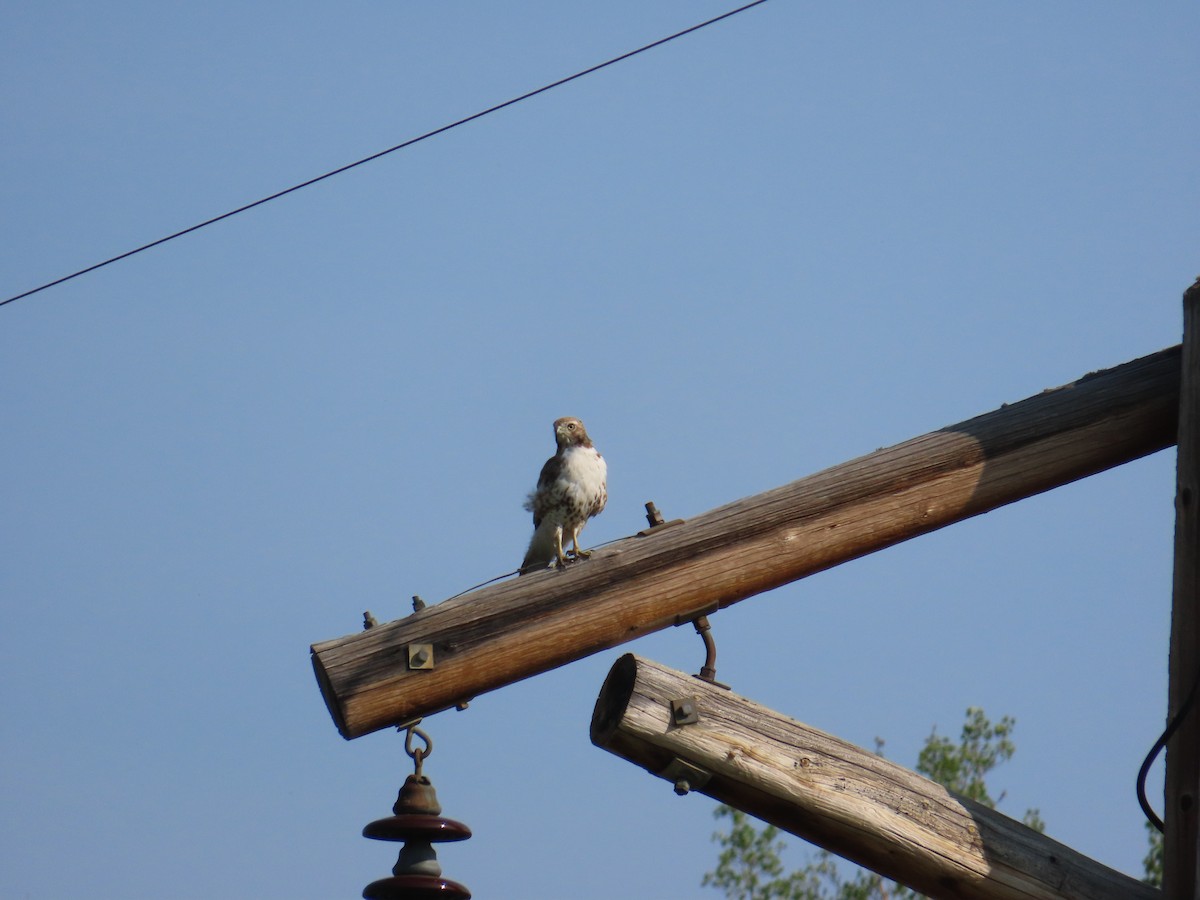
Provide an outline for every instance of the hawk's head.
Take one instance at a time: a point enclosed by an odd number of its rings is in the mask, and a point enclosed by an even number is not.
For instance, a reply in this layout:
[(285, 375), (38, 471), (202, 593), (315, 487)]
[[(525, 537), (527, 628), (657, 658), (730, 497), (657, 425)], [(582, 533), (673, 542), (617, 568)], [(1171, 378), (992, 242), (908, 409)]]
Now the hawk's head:
[(581, 420), (574, 417), (564, 417), (557, 419), (554, 423), (556, 442), (560, 450), (575, 446), (591, 447), (592, 443)]

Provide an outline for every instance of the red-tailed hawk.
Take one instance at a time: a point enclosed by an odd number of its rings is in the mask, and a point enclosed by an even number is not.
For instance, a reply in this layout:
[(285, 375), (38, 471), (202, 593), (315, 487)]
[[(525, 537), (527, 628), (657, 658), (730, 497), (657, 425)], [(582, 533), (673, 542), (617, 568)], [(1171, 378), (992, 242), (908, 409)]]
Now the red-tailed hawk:
[[(579, 546), (579, 534), (589, 518), (602, 512), (607, 502), (606, 479), (607, 471), (604, 459), (595, 448), (581, 420), (573, 417), (564, 417), (553, 422), (558, 452), (543, 465), (536, 488), (528, 497), (524, 507), (532, 513), (535, 530), (521, 566), (521, 573), (545, 567), (557, 559), (559, 566), (565, 566), (570, 558), (588, 557), (590, 553)], [(572, 547), (569, 558), (563, 547), (565, 536), (570, 538)]]

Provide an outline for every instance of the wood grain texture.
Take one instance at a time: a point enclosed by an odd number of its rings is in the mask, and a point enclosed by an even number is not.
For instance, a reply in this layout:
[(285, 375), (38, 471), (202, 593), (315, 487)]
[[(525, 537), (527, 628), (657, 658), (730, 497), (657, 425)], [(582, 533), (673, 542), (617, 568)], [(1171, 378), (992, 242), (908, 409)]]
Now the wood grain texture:
[[(408, 617), (312, 647), (312, 660), (325, 701), (342, 736), (352, 738), (429, 713), (779, 586), (862, 555), (1162, 449), (1175, 441), (1181, 352), (1176, 347), (1082, 378), (1078, 381), (710, 511), (681, 523), (597, 549), (590, 560), (487, 587), (427, 608)], [(411, 642), (434, 644), (435, 668), (409, 672), (404, 648)]]
[[(1123, 900), (1160, 897), (1160, 892), (1094, 861), (1000, 813), (952, 793), (928, 779), (865, 750), (697, 678), (628, 653), (615, 663), (596, 703), (591, 729), (592, 742), (669, 780), (674, 779), (673, 759), (687, 762), (710, 776), (698, 790), (935, 898)], [(675, 725), (670, 708), (671, 699), (691, 698), (700, 718), (695, 724)]]
[[(1168, 719), (1176, 715), (1193, 689), (1200, 666), (1200, 456), (1200, 280), (1184, 294), (1184, 330), (1178, 439), (1176, 513), (1171, 634), (1170, 638)], [(1164, 895), (1172, 900), (1194, 900), (1200, 896), (1200, 743), (1200, 704), (1194, 703), (1166, 747), (1164, 865)]]

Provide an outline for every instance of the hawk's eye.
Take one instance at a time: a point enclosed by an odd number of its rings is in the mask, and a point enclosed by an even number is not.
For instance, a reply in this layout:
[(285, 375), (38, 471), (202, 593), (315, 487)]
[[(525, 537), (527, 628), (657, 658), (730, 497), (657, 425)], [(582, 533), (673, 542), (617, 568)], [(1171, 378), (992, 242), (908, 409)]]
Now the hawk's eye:
[(576, 426), (574, 423), (570, 423), (569, 425), (568, 423), (568, 429), (572, 431), (576, 430)]

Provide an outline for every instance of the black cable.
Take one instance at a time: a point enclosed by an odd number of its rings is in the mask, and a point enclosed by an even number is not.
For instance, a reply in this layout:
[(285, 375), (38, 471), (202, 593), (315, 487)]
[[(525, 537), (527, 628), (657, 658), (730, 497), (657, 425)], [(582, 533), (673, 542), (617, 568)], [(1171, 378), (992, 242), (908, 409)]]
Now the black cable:
[(1200, 670), (1198, 670), (1187, 696), (1178, 710), (1147, 755), (1139, 771), (1137, 779), (1137, 799), (1147, 819), (1161, 834), (1164, 830), (1164, 823), (1153, 810), (1146, 796), (1145, 783), (1150, 768), (1157, 757), (1183, 722), (1196, 698), (1197, 690), (1200, 686)]
[(718, 22), (766, 2), (768, 0), (755, 0), (742, 6), (581, 71), (421, 135), (308, 180), (113, 257), (32, 289), (0, 301), (1, 306), (32, 295), (226, 219), (430, 138), (585, 76)]
[[(486, 581), (465, 589), (454, 595), (446, 599), (451, 600), (491, 584), (513, 576), (518, 576), (523, 572), (520, 568), (509, 572), (498, 575)], [(597, 545), (593, 545), (592, 549), (595, 550), (626, 539), (625, 537), (618, 537)], [(542, 570), (531, 570), (531, 574), (534, 571), (540, 571)]]

